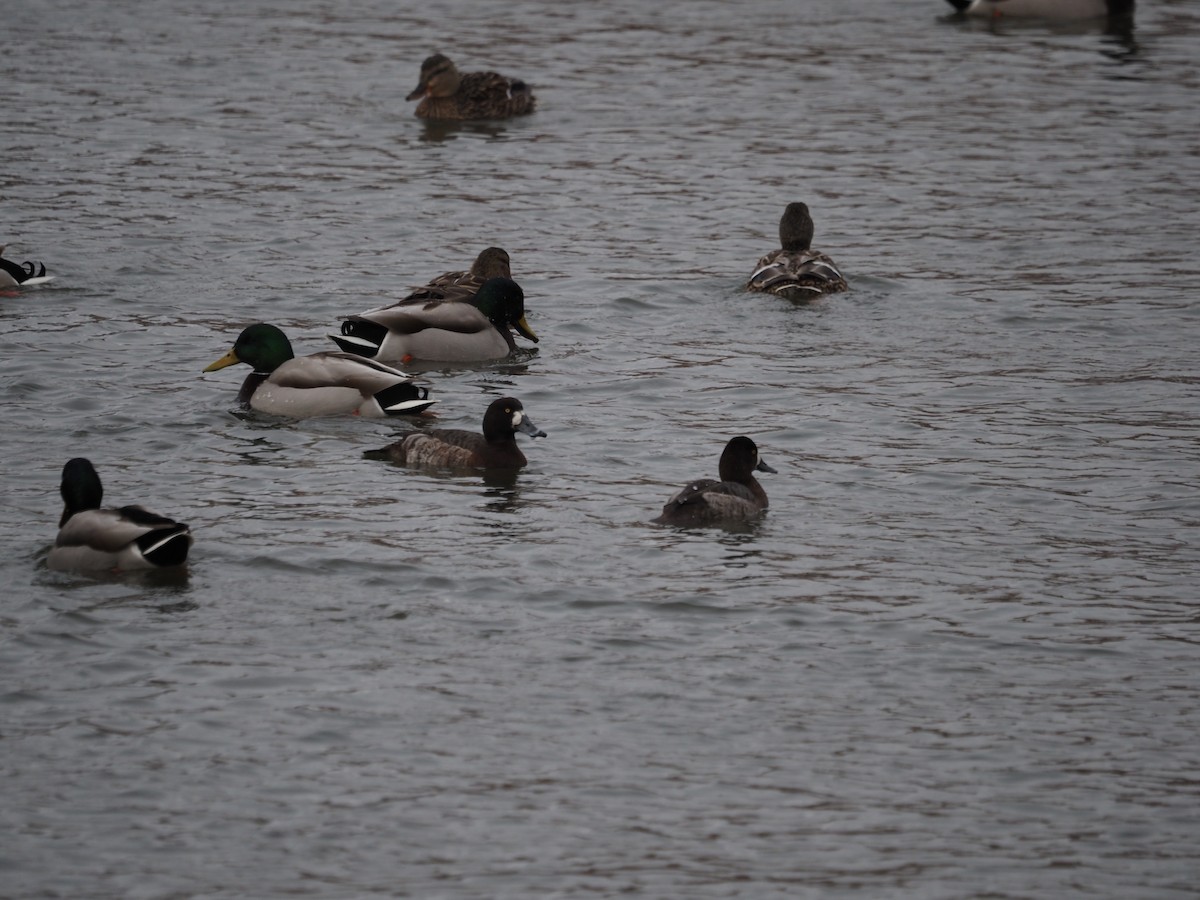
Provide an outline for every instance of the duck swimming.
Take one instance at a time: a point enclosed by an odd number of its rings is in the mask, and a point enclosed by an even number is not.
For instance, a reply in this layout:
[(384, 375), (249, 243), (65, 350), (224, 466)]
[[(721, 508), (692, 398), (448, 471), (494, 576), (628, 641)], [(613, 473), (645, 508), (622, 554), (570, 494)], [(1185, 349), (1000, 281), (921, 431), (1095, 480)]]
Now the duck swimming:
[(421, 99), (414, 113), (420, 118), (459, 120), (482, 119), (499, 119), (531, 113), (535, 109), (536, 101), (530, 89), (523, 81), (491, 72), (477, 72), (462, 74), (451, 60), (439, 52), (425, 59), (421, 66), (418, 86), (406, 96), (406, 100)]
[(524, 337), (536, 343), (539, 339), (525, 320), (524, 293), (518, 284), (507, 278), (491, 278), (482, 285), (474, 296), (462, 302), (445, 299), (405, 301), (349, 317), (342, 324), (340, 335), (328, 335), (344, 351), (382, 360), (406, 363), (414, 359), (454, 362), (473, 362), (504, 358), (518, 348), (510, 329), (514, 328)]
[(509, 253), (498, 247), (490, 247), (480, 252), (469, 270), (447, 272), (433, 279), (427, 284), (414, 290), (400, 302), (439, 300), (451, 300), (460, 301), (469, 300), (476, 294), (483, 283), (494, 277), (511, 278)]
[(688, 484), (663, 507), (662, 514), (652, 521), (658, 524), (689, 526), (745, 522), (757, 518), (768, 506), (768, 499), (765, 492), (753, 475), (756, 470), (775, 474), (776, 470), (760, 459), (756, 444), (749, 437), (737, 436), (728, 442), (721, 456), (719, 466), (720, 481), (709, 479), (701, 479)]
[(3, 258), (3, 253), (6, 247), (0, 244), (0, 288), (8, 288), (20, 286), (32, 286), (50, 281), (54, 276), (46, 276), (45, 264), (29, 261), (18, 263)]
[(367, 458), (388, 460), (405, 466), (466, 469), (518, 469), (527, 465), (527, 459), (516, 442), (515, 436), (518, 431), (534, 437), (546, 437), (546, 433), (534, 425), (518, 399), (506, 397), (493, 401), (485, 412), (481, 434), (459, 429), (439, 429), (412, 433), (380, 450), (368, 451), (364, 454)]
[(746, 286), (748, 290), (768, 292), (796, 301), (810, 300), (822, 294), (848, 290), (848, 284), (829, 256), (811, 249), (814, 227), (807, 205), (801, 202), (788, 203), (781, 218), (779, 228), (781, 249), (774, 250), (760, 258)]
[(244, 380), (238, 395), (238, 403), (264, 413), (298, 418), (351, 413), (374, 417), (419, 414), (437, 401), (428, 399), (428, 389), (417, 387), (406, 373), (355, 354), (328, 351), (295, 358), (290, 341), (277, 326), (261, 323), (244, 328), (230, 352), (203, 369), (209, 373), (241, 362), (250, 365), (254, 371)]
[(81, 457), (69, 460), (63, 467), (60, 491), (65, 505), (55, 543), (47, 557), (47, 567), (57, 570), (141, 570), (179, 566), (186, 562), (193, 539), (188, 526), (135, 505), (112, 509), (100, 509), (104, 490), (92, 462)]

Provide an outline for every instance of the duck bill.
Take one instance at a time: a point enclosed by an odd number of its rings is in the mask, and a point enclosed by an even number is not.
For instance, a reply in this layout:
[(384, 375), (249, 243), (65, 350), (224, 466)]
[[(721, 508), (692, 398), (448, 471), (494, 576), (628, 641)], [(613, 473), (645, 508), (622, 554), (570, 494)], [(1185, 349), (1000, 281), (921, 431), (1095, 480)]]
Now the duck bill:
[(529, 435), (534, 438), (539, 437), (545, 437), (548, 435), (536, 426), (527, 416), (522, 415), (521, 421), (516, 427), (518, 431)]
[(771, 466), (764, 461), (760, 459), (755, 469), (758, 471), (774, 474), (778, 473), (776, 469)]
[(427, 83), (422, 80), (415, 89), (406, 96), (406, 100), (410, 101), (423, 98), (427, 91)]
[(233, 365), (238, 364), (240, 361), (236, 355), (234, 350), (231, 349), (227, 354), (205, 367), (202, 372), (212, 372)]
[(539, 343), (539, 339), (530, 327), (524, 315), (513, 324), (517, 331), (525, 338), (535, 343)]

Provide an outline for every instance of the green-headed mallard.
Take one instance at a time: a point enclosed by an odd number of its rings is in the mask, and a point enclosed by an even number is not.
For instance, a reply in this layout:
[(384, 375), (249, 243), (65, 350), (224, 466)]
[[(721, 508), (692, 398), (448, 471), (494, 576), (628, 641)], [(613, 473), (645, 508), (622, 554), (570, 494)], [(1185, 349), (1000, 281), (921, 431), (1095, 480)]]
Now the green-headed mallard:
[(349, 317), (342, 323), (341, 334), (330, 336), (342, 350), (381, 360), (407, 363), (414, 359), (451, 362), (472, 362), (504, 358), (517, 348), (510, 329), (515, 328), (521, 335), (534, 342), (540, 340), (525, 321), (524, 294), (518, 284), (507, 278), (491, 278), (466, 302), (446, 300), (406, 301)]
[(400, 302), (440, 300), (468, 301), (476, 294), (483, 283), (494, 277), (511, 278), (510, 259), (506, 251), (498, 247), (489, 247), (480, 252), (469, 270), (447, 272), (433, 279), (427, 284), (414, 290)]
[(73, 458), (64, 465), (60, 489), (65, 506), (55, 543), (47, 557), (47, 566), (56, 570), (141, 570), (184, 565), (193, 538), (187, 525), (148, 511), (137, 504), (116, 509), (100, 509), (104, 489), (92, 463), (87, 458)]
[(689, 526), (744, 522), (758, 517), (768, 506), (768, 496), (753, 475), (754, 471), (777, 472), (760, 458), (756, 444), (748, 437), (738, 435), (728, 442), (721, 456), (719, 466), (720, 481), (709, 479), (701, 479), (688, 484), (665, 505), (660, 516), (654, 519), (654, 523)]
[(53, 276), (46, 276), (45, 264), (28, 261), (17, 263), (3, 258), (2, 254), (7, 247), (0, 245), (0, 288), (8, 288), (20, 286), (33, 286), (53, 280)]
[(260, 412), (297, 418), (351, 413), (377, 417), (415, 414), (423, 411), (437, 401), (429, 400), (427, 389), (418, 387), (406, 373), (355, 354), (331, 351), (295, 358), (290, 341), (277, 326), (259, 323), (243, 329), (229, 353), (203, 369), (209, 372), (239, 363), (249, 364), (254, 369), (242, 384), (238, 397), (240, 403)]
[(847, 282), (831, 259), (826, 255), (811, 249), (814, 227), (807, 205), (801, 202), (788, 203), (781, 218), (779, 228), (781, 248), (774, 250), (760, 258), (746, 286), (748, 290), (768, 292), (796, 301), (810, 300), (821, 294), (848, 290)]
[(1073, 19), (1125, 16), (1132, 15), (1135, 5), (1134, 0), (948, 0), (955, 9), (968, 15), (995, 18), (1007, 16), (1028, 18)]
[(422, 64), (417, 88), (407, 95), (406, 100), (420, 99), (415, 114), (419, 117), (429, 119), (467, 120), (474, 119), (498, 119), (530, 113), (534, 110), (536, 101), (529, 87), (522, 81), (490, 72), (461, 73), (450, 59), (440, 53), (428, 57)]
[(514, 439), (518, 431), (534, 437), (545, 437), (546, 433), (535, 426), (526, 414), (520, 400), (508, 397), (493, 401), (485, 412), (481, 434), (459, 429), (438, 429), (413, 433), (379, 450), (365, 452), (367, 458), (389, 460), (406, 466), (466, 469), (517, 469), (525, 466), (528, 461)]

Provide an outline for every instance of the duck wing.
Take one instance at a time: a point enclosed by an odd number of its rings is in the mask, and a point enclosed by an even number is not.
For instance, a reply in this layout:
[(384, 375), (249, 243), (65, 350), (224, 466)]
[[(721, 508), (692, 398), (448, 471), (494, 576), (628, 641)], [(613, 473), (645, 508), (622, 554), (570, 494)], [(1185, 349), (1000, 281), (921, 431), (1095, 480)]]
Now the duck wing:
[(50, 565), (55, 568), (106, 568), (112, 566), (126, 568), (145, 568), (180, 565), (186, 561), (192, 538), (188, 526), (135, 505), (114, 509), (83, 510), (71, 516), (59, 531), (49, 559)]
[(305, 389), (329, 387), (350, 387), (360, 390), (366, 395), (372, 395), (395, 384), (409, 381), (411, 377), (402, 371), (359, 355), (337, 351), (327, 351), (289, 360), (274, 371), (268, 380), (273, 384), (282, 387)]
[(433, 300), (426, 302), (418, 301), (410, 303), (406, 302), (382, 309), (347, 318), (347, 322), (366, 320), (397, 334), (415, 334), (426, 329), (435, 329), (464, 334), (477, 334), (493, 327), (487, 317), (471, 304), (446, 300)]

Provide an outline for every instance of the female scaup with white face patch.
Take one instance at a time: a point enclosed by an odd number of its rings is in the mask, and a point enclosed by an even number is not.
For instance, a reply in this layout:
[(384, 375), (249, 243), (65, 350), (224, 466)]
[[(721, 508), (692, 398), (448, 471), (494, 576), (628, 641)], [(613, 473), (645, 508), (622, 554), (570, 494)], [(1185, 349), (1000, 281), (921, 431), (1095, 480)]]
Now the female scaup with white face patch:
[(526, 413), (520, 400), (507, 397), (492, 401), (484, 415), (482, 434), (459, 429), (438, 429), (413, 433), (382, 449), (365, 453), (366, 458), (388, 460), (404, 466), (462, 469), (516, 469), (526, 466), (527, 459), (516, 442), (515, 436), (518, 431), (534, 437), (545, 437), (546, 433), (535, 426)]
[(703, 479), (688, 484), (663, 507), (662, 514), (653, 523), (688, 526), (744, 522), (757, 518), (768, 507), (768, 499), (765, 492), (753, 475), (755, 471), (775, 473), (775, 469), (766, 464), (759, 456), (755, 443), (749, 437), (737, 436), (728, 442), (721, 456), (719, 466), (720, 481)]

